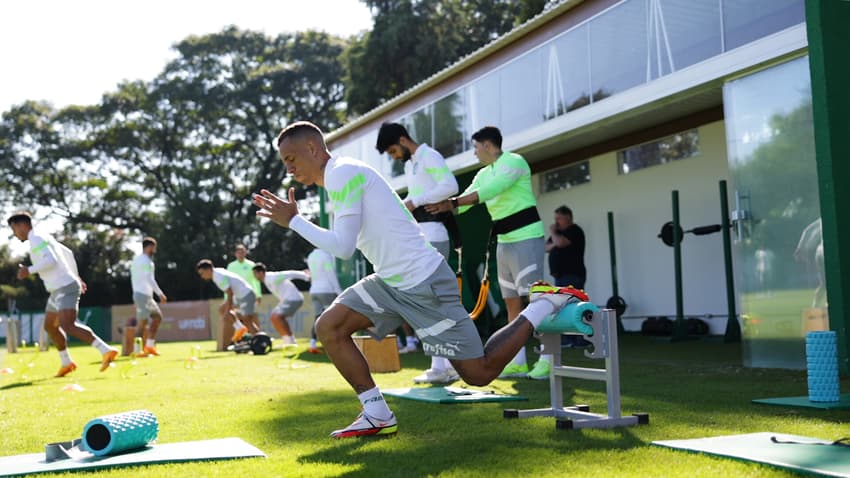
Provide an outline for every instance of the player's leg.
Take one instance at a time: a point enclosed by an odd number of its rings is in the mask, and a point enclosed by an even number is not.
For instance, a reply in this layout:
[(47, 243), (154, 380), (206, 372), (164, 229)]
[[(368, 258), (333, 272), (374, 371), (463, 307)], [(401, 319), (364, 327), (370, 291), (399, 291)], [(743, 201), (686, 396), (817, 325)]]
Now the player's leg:
[(59, 354), (61, 363), (60, 368), (55, 377), (62, 377), (74, 371), (78, 366), (74, 363), (67, 348), (67, 339), (66, 335), (59, 325), (58, 315), (58, 311), (54, 310), (50, 310), (51, 306), (51, 302), (49, 298), (48, 303), (48, 309), (45, 315), (43, 327), (46, 332), (57, 349)]

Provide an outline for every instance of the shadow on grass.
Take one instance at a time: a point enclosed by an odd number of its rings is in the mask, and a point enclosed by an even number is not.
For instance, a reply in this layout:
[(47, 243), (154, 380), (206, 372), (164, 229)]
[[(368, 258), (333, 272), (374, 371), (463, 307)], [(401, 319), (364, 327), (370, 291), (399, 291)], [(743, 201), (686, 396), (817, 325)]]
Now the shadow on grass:
[[(515, 469), (517, 474), (544, 475), (551, 472), (551, 460), (540, 456), (541, 449), (553, 457), (568, 453), (592, 450), (622, 450), (645, 445), (630, 429), (600, 430), (555, 430), (555, 419), (550, 417), (513, 420), (502, 419), (503, 408), (513, 408), (517, 404), (484, 403), (443, 405), (393, 399), (388, 402), (399, 421), (399, 434), (386, 437), (366, 437), (336, 440), (329, 437), (331, 431), (348, 425), (357, 416), (359, 405), (353, 393), (333, 392), (309, 392), (288, 397), (275, 418), (254, 424), (275, 441), (301, 446), (308, 451), (297, 457), (297, 462), (306, 465), (335, 465), (347, 470), (334, 476), (433, 476), (448, 472), (459, 474), (503, 474), (506, 469)], [(518, 384), (522, 390), (526, 384)]]

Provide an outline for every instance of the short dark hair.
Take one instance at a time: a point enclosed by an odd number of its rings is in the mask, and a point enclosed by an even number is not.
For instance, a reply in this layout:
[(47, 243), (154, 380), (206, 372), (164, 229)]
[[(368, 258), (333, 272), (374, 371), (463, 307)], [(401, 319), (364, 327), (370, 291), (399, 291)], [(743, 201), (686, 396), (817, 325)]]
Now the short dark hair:
[(201, 259), (196, 265), (196, 270), (207, 269), (213, 269), (214, 267), (213, 262), (209, 259)]
[(155, 238), (148, 236), (149, 237), (144, 237), (142, 241), (143, 249), (146, 248), (151, 245), (156, 246), (157, 242)]
[(555, 210), (555, 213), (561, 214), (562, 215), (571, 217), (573, 216), (572, 211), (570, 208), (565, 205), (562, 205)]
[(472, 140), (481, 143), (485, 141), (489, 141), (498, 148), (501, 148), (502, 144), (502, 136), (499, 129), (494, 126), (486, 126), (475, 132), (472, 136)]
[(9, 226), (22, 223), (26, 224), (31, 227), (32, 223), (32, 216), (29, 212), (25, 211), (17, 211), (12, 214), (7, 220)]
[(376, 148), (381, 155), (391, 146), (399, 143), (402, 137), (412, 140), (406, 128), (402, 125), (398, 123), (394, 123), (384, 122), (380, 128), (376, 144)]
[(241, 249), (243, 249), (247, 252), (248, 250), (246, 246), (244, 244), (240, 243), (234, 246), (234, 251)]
[(324, 145), (324, 135), (321, 129), (316, 125), (307, 121), (298, 121), (283, 128), (276, 138), (276, 144), (279, 149), (281, 143), (286, 139), (291, 138), (301, 138), (308, 135), (313, 135), (318, 137)]
[(252, 269), (254, 271), (260, 271), (265, 272), (266, 270), (266, 266), (265, 264), (261, 262), (256, 262)]

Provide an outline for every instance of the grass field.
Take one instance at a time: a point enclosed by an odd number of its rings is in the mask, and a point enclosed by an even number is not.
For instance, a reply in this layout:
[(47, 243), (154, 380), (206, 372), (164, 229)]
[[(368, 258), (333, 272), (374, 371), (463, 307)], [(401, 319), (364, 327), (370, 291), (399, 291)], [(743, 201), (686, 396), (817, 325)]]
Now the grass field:
[[(263, 357), (211, 352), (213, 342), (160, 344), (161, 357), (132, 360), (123, 357), (108, 372), (98, 373), (99, 355), (92, 347), (74, 347), (72, 353), (80, 368), (68, 378), (51, 378), (60, 364), (55, 350), (37, 353), (31, 348), (0, 358), (3, 367), (12, 368), (15, 373), (0, 375), (0, 456), (40, 452), (46, 443), (79, 437), (86, 422), (96, 416), (144, 408), (154, 412), (160, 423), (159, 443), (167, 443), (237, 436), (263, 450), (269, 458), (123, 468), (100, 471), (97, 476), (124, 477), (289, 476), (332, 477), (439, 476), (597, 476), (674, 477), (715, 476), (792, 476), (786, 472), (753, 464), (686, 453), (650, 446), (652, 440), (689, 438), (768, 431), (831, 439), (847, 436), (849, 412), (751, 405), (750, 399), (806, 394), (806, 372), (741, 368), (740, 347), (715, 341), (663, 342), (639, 336), (621, 337), (622, 398), (624, 413), (649, 412), (650, 425), (608, 430), (556, 430), (553, 418), (502, 419), (503, 407), (536, 408), (548, 406), (548, 381), (498, 380), (485, 389), (530, 397), (529, 402), (447, 405), (430, 404), (387, 397), (399, 421), (399, 434), (388, 438), (332, 440), (327, 433), (348, 424), (357, 415), (360, 403), (324, 356), (303, 355), (291, 362), (277, 350)], [(570, 380), (564, 390), (566, 402), (590, 404), (591, 411), (605, 411), (604, 383)], [(429, 362), (423, 354), (403, 355), (401, 372), (374, 376), (382, 388), (408, 387)], [(584, 359), (577, 350), (566, 350), (566, 362), (583, 366), (601, 366), (601, 362)], [(195, 345), (203, 351), (195, 369), (185, 367)], [(61, 391), (67, 384), (79, 384), (81, 392)]]

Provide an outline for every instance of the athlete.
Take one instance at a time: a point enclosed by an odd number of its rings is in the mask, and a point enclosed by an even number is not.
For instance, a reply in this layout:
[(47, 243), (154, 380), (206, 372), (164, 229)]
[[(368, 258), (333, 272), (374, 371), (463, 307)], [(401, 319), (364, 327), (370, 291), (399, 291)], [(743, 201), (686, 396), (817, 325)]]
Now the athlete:
[[(142, 253), (135, 257), (131, 266), (131, 281), (138, 325), (136, 334), (145, 338), (142, 355), (160, 356), (155, 347), (156, 334), (162, 319), (162, 313), (154, 298), (154, 293), (160, 298), (161, 303), (167, 303), (167, 298), (155, 280), (155, 268), (152, 259), (157, 250), (157, 241), (151, 237), (145, 237), (142, 242), (143, 248)], [(150, 326), (147, 325), (150, 318)]]
[[(492, 234), (497, 234), (497, 256), (498, 280), (502, 296), (506, 303), (509, 323), (517, 318), (523, 308), (523, 299), (528, 293), (530, 285), (543, 279), (544, 227), (536, 208), (536, 199), (532, 190), (530, 169), (523, 156), (502, 150), (502, 136), (497, 128), (488, 125), (472, 135), (475, 154), (484, 167), (478, 171), (469, 187), (459, 196), (425, 206), (428, 211), (435, 214), (458, 208), (458, 213), (462, 213), (479, 203), (485, 203), (493, 222)], [(530, 371), (527, 364), (526, 354), (523, 346), (501, 373), (500, 378), (525, 377), (541, 380), (549, 379), (552, 355), (542, 355)]]
[[(440, 153), (426, 144), (418, 144), (410, 137), (406, 128), (399, 123), (384, 123), (379, 130), (376, 147), (380, 154), (388, 153), (393, 159), (404, 163), (405, 177), (408, 189), (404, 204), (419, 224), (427, 241), (448, 261), (451, 248), (449, 233), (443, 221), (455, 221), (450, 211), (441, 215), (430, 214), (424, 209), (424, 205), (438, 202), (456, 194), (459, 188), (457, 181), (447, 166), (443, 157)], [(421, 375), (414, 377), (414, 383), (448, 383), (458, 380), (459, 376), (446, 358), (432, 355), (430, 368)], [(408, 343), (406, 349), (410, 351), (412, 332), (405, 322)]]
[(305, 185), (317, 184), (328, 191), (335, 216), (332, 230), (318, 227), (299, 215), (294, 188), (288, 189), (288, 199), (281, 198), (265, 189), (253, 197), (259, 216), (291, 229), (318, 247), (342, 258), (350, 257), (357, 247), (373, 265), (375, 272), (345, 290), (317, 321), (317, 333), (336, 368), (357, 394), (363, 410), (351, 425), (330, 434), (338, 438), (368, 435), (385, 435), (397, 432), (397, 421), (371, 377), (367, 362), (350, 337), (354, 332), (365, 330), (380, 339), (406, 321), (421, 339), (426, 354), (447, 357), (466, 383), (483, 386), (494, 380), (544, 319), (575, 299), (561, 289), (540, 285), (532, 290), (532, 302), (517, 319), (498, 331), (483, 345), (474, 325), (460, 301), (455, 277), (445, 260), (426, 240), (419, 227), (401, 200), (379, 173), (363, 162), (348, 157), (332, 157), (328, 151), (321, 130), (310, 122), (296, 122), (283, 129), (276, 140), (281, 159), (294, 179)]
[(44, 328), (59, 352), (61, 366), (55, 377), (65, 376), (77, 369), (77, 364), (72, 360), (67, 345), (67, 333), (96, 348), (102, 355), (100, 371), (105, 371), (118, 355), (118, 351), (107, 344), (85, 325), (76, 321), (80, 296), (86, 289), (86, 283), (79, 277), (76, 261), (71, 251), (49, 234), (34, 230), (30, 212), (15, 212), (7, 221), (16, 238), (23, 242), (29, 240), (31, 266), (19, 265), (17, 278), (23, 280), (33, 274), (38, 274), (50, 294), (46, 305)]
[[(219, 312), (225, 320), (231, 321), (235, 331), (231, 339), (233, 343), (237, 342), (249, 331), (255, 334), (260, 331), (257, 316), (255, 312), (256, 296), (250, 285), (240, 276), (223, 268), (215, 267), (210, 259), (203, 259), (196, 264), (196, 271), (203, 280), (212, 280), (219, 289), (225, 293), (226, 298), (219, 308)], [(237, 323), (242, 325), (237, 327)]]
[[(236, 274), (244, 279), (251, 287), (255, 294), (256, 302), (258, 306), (262, 296), (262, 288), (260, 282), (253, 276), (253, 267), (255, 263), (247, 258), (248, 249), (242, 244), (237, 244), (234, 249), (234, 257), (236, 258), (227, 265), (227, 270)], [(240, 338), (247, 330), (240, 321), (235, 321), (234, 323)]]
[(283, 344), (288, 345), (297, 344), (286, 317), (292, 317), (303, 304), (303, 296), (290, 279), (310, 280), (310, 275), (302, 271), (293, 270), (276, 272), (266, 270), (265, 263), (255, 263), (253, 270), (254, 277), (265, 284), (269, 291), (279, 299), (278, 305), (272, 310), (270, 319), (274, 327), (282, 337)]
[[(326, 251), (316, 248), (307, 256), (307, 262), (311, 278), (311, 283), (309, 292), (316, 319), (330, 306), (339, 294), (341, 290), (335, 270), (335, 262), (333, 256)], [(323, 352), (317, 346), (317, 339), (314, 322), (311, 332), (310, 346), (307, 350), (311, 353), (318, 354)]]

